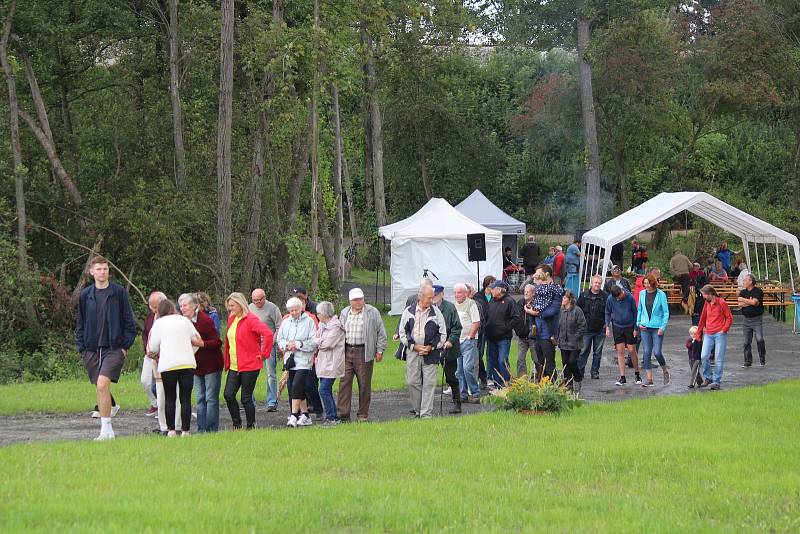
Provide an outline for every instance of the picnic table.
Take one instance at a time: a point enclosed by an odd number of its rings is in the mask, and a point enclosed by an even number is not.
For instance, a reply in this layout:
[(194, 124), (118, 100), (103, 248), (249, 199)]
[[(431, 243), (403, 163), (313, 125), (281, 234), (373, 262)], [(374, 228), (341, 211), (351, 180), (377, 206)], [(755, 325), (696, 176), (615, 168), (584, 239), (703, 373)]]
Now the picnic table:
[[(773, 280), (757, 281), (757, 286), (761, 288), (764, 293), (763, 305), (772, 316), (781, 321), (785, 320), (786, 307), (794, 305), (791, 298), (792, 290)], [(724, 299), (732, 310), (740, 310), (737, 299), (740, 290), (735, 281), (721, 281), (717, 280), (709, 283), (715, 288), (719, 297)], [(668, 304), (680, 304), (682, 300), (681, 289), (679, 285), (668, 279), (659, 280), (659, 286), (667, 295)]]

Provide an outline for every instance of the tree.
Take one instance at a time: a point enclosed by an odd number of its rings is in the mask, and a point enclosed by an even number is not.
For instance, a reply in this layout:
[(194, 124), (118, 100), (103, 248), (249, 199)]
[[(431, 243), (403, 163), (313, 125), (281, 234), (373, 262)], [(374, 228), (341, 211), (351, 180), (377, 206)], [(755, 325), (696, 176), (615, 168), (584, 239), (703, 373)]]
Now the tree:
[(230, 288), (231, 251), (232, 247), (232, 224), (231, 201), (232, 192), (231, 173), (231, 146), (232, 130), (233, 80), (234, 9), (234, 0), (221, 0), (221, 26), (219, 104), (217, 144), (218, 211), (217, 218), (217, 255), (218, 293), (227, 294)]

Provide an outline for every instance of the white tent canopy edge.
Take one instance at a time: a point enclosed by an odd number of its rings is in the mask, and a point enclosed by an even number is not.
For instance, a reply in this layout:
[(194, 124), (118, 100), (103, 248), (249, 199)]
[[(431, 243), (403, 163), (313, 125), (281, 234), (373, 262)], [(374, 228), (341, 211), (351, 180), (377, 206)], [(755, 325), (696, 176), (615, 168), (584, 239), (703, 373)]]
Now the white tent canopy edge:
[[(790, 277), (794, 292), (793, 273), (800, 272), (800, 244), (797, 237), (773, 225), (755, 217), (704, 192), (686, 192), (668, 193), (664, 192), (583, 234), (581, 245), (582, 258), (579, 275), (582, 283), (594, 274), (603, 274), (609, 271), (611, 247), (685, 210), (690, 212), (738, 236), (742, 241), (747, 264), (752, 269), (749, 244), (764, 245), (764, 261), (767, 268), (767, 244), (774, 244), (778, 258), (781, 256), (780, 247), (785, 246), (790, 269)], [(794, 262), (790, 259), (789, 246), (794, 250)], [(597, 253), (602, 251), (602, 262), (597, 257)], [(797, 272), (792, 269), (793, 262)]]

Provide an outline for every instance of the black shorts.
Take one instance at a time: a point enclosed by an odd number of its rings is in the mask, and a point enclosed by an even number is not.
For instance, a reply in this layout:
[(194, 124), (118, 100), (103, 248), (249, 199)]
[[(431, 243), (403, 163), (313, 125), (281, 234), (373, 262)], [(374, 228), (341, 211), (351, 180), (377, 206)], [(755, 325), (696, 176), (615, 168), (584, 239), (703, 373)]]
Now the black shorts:
[(634, 326), (630, 326), (628, 327), (623, 327), (621, 328), (613, 327), (613, 336), (615, 345), (623, 344), (628, 345), (636, 345), (636, 339), (634, 336)]
[(92, 384), (97, 384), (97, 380), (100, 375), (107, 377), (114, 383), (118, 382), (124, 363), (125, 357), (121, 349), (99, 349), (95, 351), (84, 351), (82, 355), (84, 366), (87, 372), (89, 379)]

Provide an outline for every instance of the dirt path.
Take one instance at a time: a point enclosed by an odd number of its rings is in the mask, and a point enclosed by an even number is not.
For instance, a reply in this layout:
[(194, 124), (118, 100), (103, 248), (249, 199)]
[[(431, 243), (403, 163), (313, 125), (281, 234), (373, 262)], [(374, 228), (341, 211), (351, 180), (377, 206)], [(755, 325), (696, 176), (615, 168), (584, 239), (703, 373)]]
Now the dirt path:
[[(656, 387), (649, 388), (636, 387), (632, 383), (633, 373), (628, 369), (629, 384), (625, 387), (614, 387), (617, 372), (610, 348), (604, 349), (600, 380), (585, 379), (580, 397), (590, 402), (611, 401), (667, 395), (696, 394), (715, 394), (707, 390), (691, 390), (687, 388), (689, 376), (686, 352), (683, 345), (689, 326), (688, 318), (682, 316), (671, 319), (664, 344), (664, 354), (671, 369), (672, 383), (663, 386), (660, 369), (654, 369)], [(736, 316), (729, 338), (723, 381), (723, 389), (763, 384), (789, 378), (800, 378), (800, 352), (798, 348), (798, 337), (791, 333), (789, 326), (777, 323), (770, 318), (765, 318), (764, 330), (767, 347), (767, 366), (741, 369), (742, 351), (741, 316)], [(85, 440), (95, 437), (99, 431), (99, 421), (89, 417), (89, 412), (75, 414), (29, 415), (0, 417), (0, 445), (65, 439), (72, 440)], [(376, 422), (414, 417), (409, 413), (409, 403), (406, 391), (373, 392), (370, 420)], [(157, 423), (141, 410), (125, 410), (124, 406), (114, 420), (114, 428), (117, 436), (142, 435), (151, 434)], [(267, 413), (263, 401), (257, 408), (256, 422), (259, 428), (285, 428), (288, 407), (286, 402), (282, 402), (277, 413)], [(464, 415), (473, 414), (490, 409), (482, 405), (464, 404)], [(230, 428), (230, 418), (224, 404), (220, 406), (221, 428)], [(448, 395), (442, 403), (445, 417), (452, 405)], [(439, 396), (437, 392), (434, 414), (439, 415)], [(353, 415), (355, 415), (357, 402), (354, 397)]]

